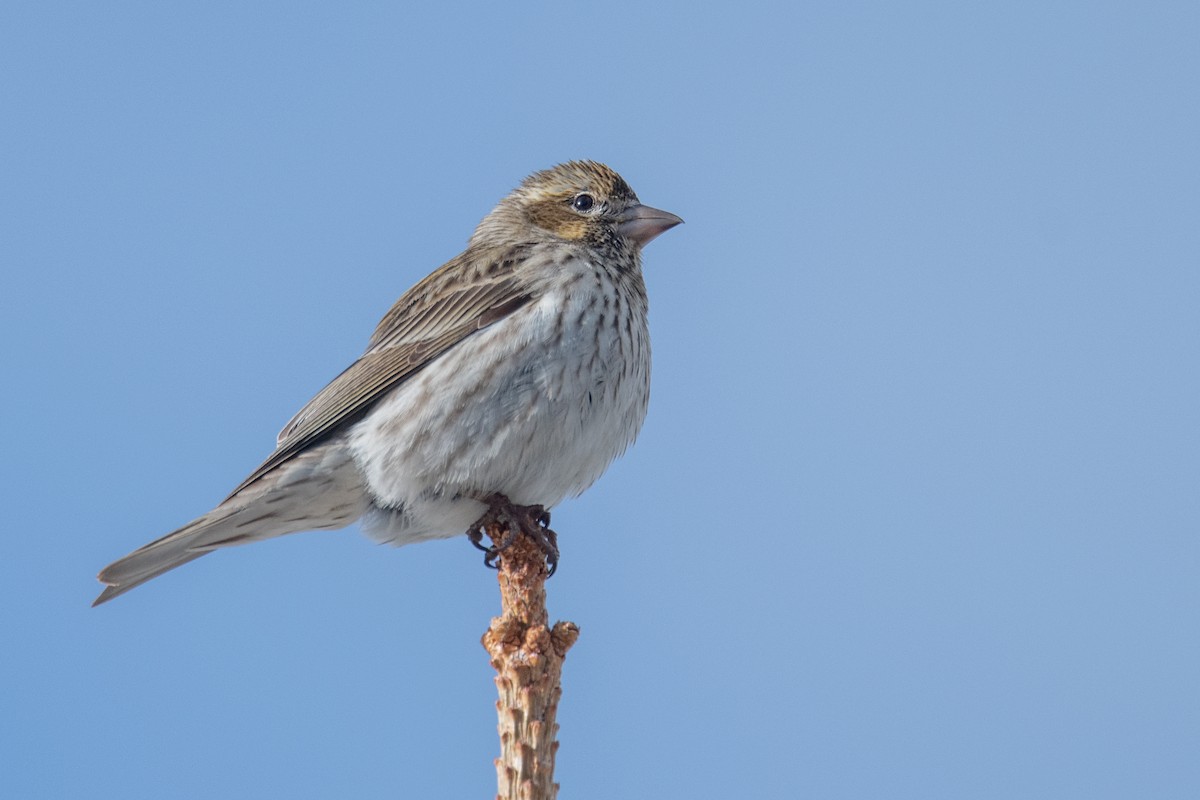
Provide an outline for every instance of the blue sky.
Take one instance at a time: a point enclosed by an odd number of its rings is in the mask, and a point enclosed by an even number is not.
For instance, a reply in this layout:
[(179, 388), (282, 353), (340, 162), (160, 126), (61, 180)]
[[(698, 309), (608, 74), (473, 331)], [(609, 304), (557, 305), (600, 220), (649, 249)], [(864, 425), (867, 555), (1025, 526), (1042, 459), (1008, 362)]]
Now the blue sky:
[(461, 249), (477, 221), (527, 173), (573, 157), (607, 161), (648, 201), (688, 220), (646, 249), (656, 366), (650, 413), (639, 444), (586, 495), (555, 510), (563, 561), (550, 586), (551, 613), (583, 628), (566, 665), (558, 777), (566, 797), (1076, 798), (1193, 797), (1200, 789), (1200, 580), (1200, 376), (1200, 110), (1200, 11), (1190, 3), (842, 4), (454, 4), (409, 10), (396, 5), (12, 3), (0, 8), (0, 301), (6, 578), (0, 586), (0, 797), (482, 797), (494, 792), (494, 687), (480, 637), (499, 603), (493, 577), (463, 538), (392, 551), (352, 531), (292, 536), (207, 557), (97, 610), (89, 608), (102, 565), (208, 509), (265, 457), (287, 418), (361, 351), (377, 319), (404, 290)]

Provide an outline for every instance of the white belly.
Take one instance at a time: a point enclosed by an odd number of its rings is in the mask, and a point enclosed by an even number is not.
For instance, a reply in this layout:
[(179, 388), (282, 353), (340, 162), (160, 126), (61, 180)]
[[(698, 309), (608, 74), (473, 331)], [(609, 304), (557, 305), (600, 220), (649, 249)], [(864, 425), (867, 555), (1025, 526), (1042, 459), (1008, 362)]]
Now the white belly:
[[(576, 285), (550, 294), (466, 339), (391, 393), (348, 434), (353, 457), (365, 477), (374, 504), (363, 525), (373, 537), (396, 544), (462, 534), (486, 509), (478, 499), (499, 491), (518, 504), (551, 506), (588, 488), (634, 440), (644, 420), (648, 402), (650, 357), (644, 305), (633, 300), (634, 322), (621, 342), (611, 309), (605, 311)], [(557, 324), (565, 310), (566, 325)]]

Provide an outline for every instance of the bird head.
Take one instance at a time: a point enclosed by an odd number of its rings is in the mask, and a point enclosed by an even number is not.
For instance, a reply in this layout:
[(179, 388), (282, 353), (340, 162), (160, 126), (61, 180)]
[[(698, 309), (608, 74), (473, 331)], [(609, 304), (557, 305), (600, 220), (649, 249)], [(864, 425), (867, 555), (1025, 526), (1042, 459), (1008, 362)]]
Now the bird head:
[(538, 238), (588, 245), (596, 248), (627, 247), (639, 249), (661, 233), (683, 222), (678, 216), (641, 204), (633, 191), (621, 176), (604, 164), (590, 161), (571, 161), (531, 175), (496, 207), (480, 225), (472, 241), (497, 237), (510, 241), (524, 233), (527, 238), (531, 232)]

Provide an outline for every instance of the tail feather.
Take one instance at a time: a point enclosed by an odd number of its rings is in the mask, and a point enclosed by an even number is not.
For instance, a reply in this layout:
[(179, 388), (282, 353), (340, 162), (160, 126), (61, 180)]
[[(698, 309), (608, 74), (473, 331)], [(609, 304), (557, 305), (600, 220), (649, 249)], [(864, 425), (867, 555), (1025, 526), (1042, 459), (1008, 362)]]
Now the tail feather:
[(215, 550), (221, 544), (218, 540), (231, 524), (236, 525), (239, 509), (231, 509), (222, 514), (223, 506), (162, 537), (134, 551), (104, 568), (97, 578), (108, 586), (92, 605), (95, 607), (160, 575)]
[[(93, 602), (92, 607), (98, 606), (164, 573), (213, 551), (202, 551), (183, 555), (170, 562), (165, 563), (156, 569), (142, 574), (135, 578), (130, 578), (120, 582), (110, 583)], [(108, 583), (105, 577), (107, 570), (99, 575), (102, 582)], [(116, 566), (122, 562), (115, 562), (112, 566)]]
[(98, 579), (107, 586), (92, 605), (100, 605), (164, 573), (222, 547), (250, 542), (306, 530), (342, 528), (361, 516), (367, 505), (366, 495), (358, 473), (345, 450), (331, 446), (316, 448), (293, 459), (231, 497), (209, 513), (113, 562), (99, 573)]

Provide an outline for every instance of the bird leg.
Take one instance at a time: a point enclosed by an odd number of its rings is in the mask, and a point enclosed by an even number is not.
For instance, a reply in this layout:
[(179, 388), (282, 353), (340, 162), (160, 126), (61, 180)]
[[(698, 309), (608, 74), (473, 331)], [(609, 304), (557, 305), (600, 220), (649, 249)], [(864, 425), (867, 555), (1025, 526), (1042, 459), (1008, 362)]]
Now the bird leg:
[[(513, 544), (519, 534), (524, 534), (545, 554), (548, 576), (555, 574), (559, 556), (556, 533), (549, 528), (550, 512), (540, 505), (523, 506), (515, 505), (503, 494), (495, 493), (484, 499), (488, 506), (488, 511), (468, 529), (467, 535), (473, 546), (484, 552), (484, 564), (490, 568), (498, 569), (501, 554)], [(481, 542), (485, 532), (492, 538), (493, 544), (489, 547)]]

